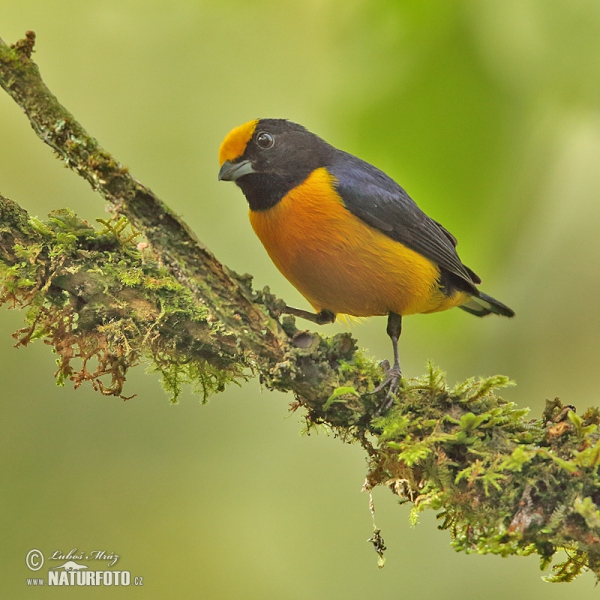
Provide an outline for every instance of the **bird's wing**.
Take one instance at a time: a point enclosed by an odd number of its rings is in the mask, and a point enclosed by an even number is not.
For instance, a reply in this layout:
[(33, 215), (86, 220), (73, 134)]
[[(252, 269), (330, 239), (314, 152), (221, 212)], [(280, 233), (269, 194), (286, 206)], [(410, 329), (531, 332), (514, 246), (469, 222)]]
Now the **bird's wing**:
[(339, 150), (334, 159), (327, 168), (336, 179), (335, 186), (347, 209), (368, 224), (393, 239), (424, 256), (439, 266), (444, 276), (444, 270), (449, 274), (455, 287), (471, 293), (478, 294), (474, 284), (480, 283), (479, 277), (461, 262), (455, 250), (456, 240), (453, 235), (438, 223), (426, 215), (400, 186), (383, 172), (358, 158)]

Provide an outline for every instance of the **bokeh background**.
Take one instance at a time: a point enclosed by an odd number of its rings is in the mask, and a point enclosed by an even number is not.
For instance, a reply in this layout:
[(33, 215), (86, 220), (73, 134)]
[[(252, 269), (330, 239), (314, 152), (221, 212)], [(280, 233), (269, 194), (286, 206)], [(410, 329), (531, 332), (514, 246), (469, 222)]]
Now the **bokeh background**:
[[(478, 320), (460, 311), (408, 318), (400, 345), (404, 369), (409, 377), (423, 373), (427, 359), (447, 370), (450, 383), (474, 375), (507, 374), (519, 384), (505, 395), (539, 415), (546, 398), (558, 396), (581, 410), (598, 402), (600, 255), (600, 4), (597, 0), (297, 0), (97, 0), (0, 0), (0, 38), (13, 43), (29, 28), (37, 31), (36, 59), (50, 88), (102, 144), (183, 216), (222, 261), (301, 308), (307, 304), (273, 267), (248, 225), (246, 203), (236, 186), (217, 182), (217, 147), (230, 128), (255, 117), (284, 117), (300, 122), (334, 144), (383, 168), (409, 191), (422, 207), (457, 236), (462, 259), (482, 276), (485, 290), (517, 310), (516, 320)], [(20, 312), (0, 311), (0, 395), (2, 399), (0, 474), (0, 597), (106, 597), (259, 599), (442, 597), (449, 600), (591, 598), (599, 594), (589, 573), (570, 585), (543, 583), (537, 559), (458, 555), (450, 548), (448, 533), (437, 531), (434, 514), (425, 514), (416, 529), (409, 528), (407, 510), (385, 489), (375, 490), (377, 520), (389, 549), (386, 568), (378, 571), (374, 552), (366, 541), (372, 528), (367, 496), (360, 493), (365, 467), (362, 451), (324, 434), (301, 436), (300, 416), (288, 414), (289, 396), (262, 391), (255, 380), (228, 389), (205, 406), (189, 392), (176, 407), (169, 404), (156, 377), (133, 371), (126, 391), (138, 396), (127, 402), (53, 384), (54, 356), (42, 342), (16, 351), (10, 334), (23, 323)], [(70, 207), (90, 221), (104, 215), (103, 201), (40, 144), (15, 103), (0, 93), (0, 191), (40, 218), (55, 208)], [(143, 589), (28, 589), (25, 554), (34, 547), (46, 552), (103, 550), (121, 555), (119, 566), (145, 578)], [(351, 326), (361, 345), (381, 359), (391, 354), (383, 318)]]

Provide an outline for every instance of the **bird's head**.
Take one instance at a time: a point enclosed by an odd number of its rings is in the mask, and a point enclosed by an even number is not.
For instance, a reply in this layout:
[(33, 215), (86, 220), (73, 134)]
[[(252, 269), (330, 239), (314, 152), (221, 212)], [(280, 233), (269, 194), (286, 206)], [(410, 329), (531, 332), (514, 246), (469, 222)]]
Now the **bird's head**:
[(285, 194), (305, 180), (315, 169), (325, 165), (331, 146), (302, 126), (284, 119), (257, 119), (236, 127), (224, 138), (219, 151), (219, 161), (221, 166), (218, 180), (235, 181), (244, 193), (253, 210), (265, 210), (277, 203)]

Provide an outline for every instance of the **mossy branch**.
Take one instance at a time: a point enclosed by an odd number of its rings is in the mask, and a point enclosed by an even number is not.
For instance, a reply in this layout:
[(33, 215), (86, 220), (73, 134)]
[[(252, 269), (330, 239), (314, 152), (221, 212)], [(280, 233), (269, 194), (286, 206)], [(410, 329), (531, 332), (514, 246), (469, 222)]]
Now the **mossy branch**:
[[(164, 385), (175, 400), (185, 382), (193, 384), (205, 395), (222, 389), (227, 382), (257, 375), (268, 388), (294, 392), (293, 409), (304, 407), (307, 428), (325, 425), (344, 441), (361, 443), (367, 453), (369, 467), (364, 489), (386, 484), (401, 500), (413, 502), (412, 520), (427, 507), (438, 511), (442, 529), (450, 529), (456, 550), (506, 555), (539, 553), (545, 569), (558, 549), (567, 550), (567, 559), (553, 567), (552, 581), (569, 581), (587, 567), (600, 577), (600, 416), (596, 408), (580, 416), (557, 400), (549, 402), (541, 419), (527, 420), (527, 411), (498, 397), (493, 390), (508, 383), (505, 378), (472, 379), (449, 390), (442, 373), (430, 367), (426, 377), (403, 382), (395, 405), (385, 417), (371, 418), (381, 398), (369, 393), (382, 377), (376, 363), (357, 350), (355, 342), (347, 332), (330, 338), (297, 329), (293, 317), (280, 318), (283, 303), (267, 292), (252, 291), (250, 276), (239, 276), (223, 266), (166, 205), (137, 180), (93, 139), (47, 89), (31, 56), (36, 36), (28, 31), (26, 38), (10, 47), (0, 40), (0, 83), (25, 112), (38, 136), (68, 165), (114, 206), (114, 216), (95, 228), (66, 210), (54, 211), (44, 223), (30, 217), (16, 204), (0, 195), (0, 301), (26, 309), (27, 327), (14, 334), (20, 345), (42, 337), (57, 353), (57, 382), (72, 381), (77, 386), (88, 380), (102, 394), (122, 396), (127, 369), (144, 360), (161, 373)], [(381, 558), (385, 547), (378, 529), (371, 539)]]

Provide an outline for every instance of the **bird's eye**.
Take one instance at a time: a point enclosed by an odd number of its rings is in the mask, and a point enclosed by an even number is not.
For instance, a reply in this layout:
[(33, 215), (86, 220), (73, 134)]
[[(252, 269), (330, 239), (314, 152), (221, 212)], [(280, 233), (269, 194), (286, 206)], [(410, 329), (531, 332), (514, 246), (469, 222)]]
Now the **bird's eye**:
[(263, 149), (268, 149), (274, 146), (274, 139), (272, 135), (268, 133), (264, 132), (259, 132), (256, 137), (256, 143)]

